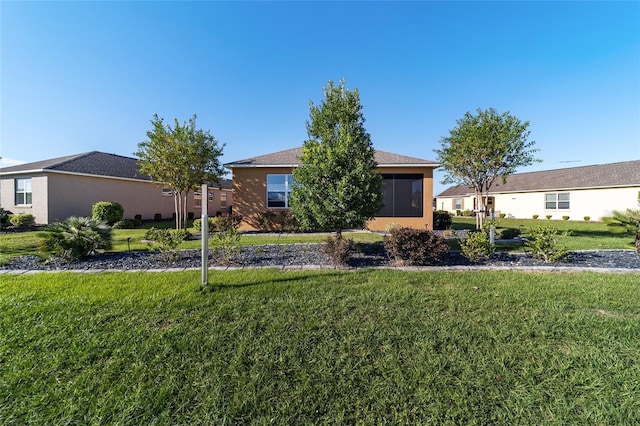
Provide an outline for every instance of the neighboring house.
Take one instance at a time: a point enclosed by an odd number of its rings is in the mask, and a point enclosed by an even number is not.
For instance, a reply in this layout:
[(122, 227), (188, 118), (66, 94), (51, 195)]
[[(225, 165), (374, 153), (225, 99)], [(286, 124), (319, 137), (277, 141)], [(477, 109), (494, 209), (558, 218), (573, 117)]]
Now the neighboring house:
[[(433, 190), (433, 169), (439, 165), (432, 161), (404, 156), (376, 150), (375, 159), (378, 164), (377, 170), (383, 177), (383, 208), (377, 216), (366, 225), (370, 230), (384, 230), (386, 226), (393, 223), (416, 228), (433, 228), (432, 206)], [(289, 209), (288, 201), (292, 186), (292, 170), (300, 164), (302, 147), (224, 164), (233, 171), (234, 213), (242, 215), (243, 219), (240, 230), (256, 230), (259, 216), (268, 211), (285, 211)]]
[[(640, 189), (640, 161), (622, 162), (515, 174), (507, 177), (504, 185), (499, 178), (489, 192), (489, 207), (495, 210), (496, 215), (503, 213), (508, 217), (523, 218), (532, 218), (534, 214), (544, 219), (547, 215), (552, 215), (552, 219), (560, 219), (564, 216), (569, 216), (570, 220), (583, 220), (586, 215), (592, 220), (598, 220), (606, 216), (611, 216), (612, 210), (621, 210), (638, 208), (638, 193)], [(447, 189), (436, 197), (436, 209), (452, 212), (474, 210), (476, 205), (473, 190), (463, 186), (455, 186)]]
[[(140, 172), (136, 159), (117, 155), (93, 151), (74, 155), (8, 167), (0, 169), (0, 206), (14, 214), (25, 213), (33, 213), (37, 224), (46, 224), (73, 216), (91, 216), (92, 205), (99, 201), (114, 201), (123, 205), (125, 218), (133, 218), (137, 215), (141, 215), (143, 219), (153, 219), (156, 214), (160, 214), (163, 218), (172, 218), (174, 211), (174, 198), (171, 190), (151, 182), (150, 178)], [(210, 188), (208, 198), (208, 211), (210, 215), (220, 212), (228, 212), (232, 203), (231, 181), (224, 180), (220, 190), (217, 186)], [(188, 211), (193, 211), (195, 217), (200, 217), (202, 198), (200, 194), (191, 192), (188, 201)]]

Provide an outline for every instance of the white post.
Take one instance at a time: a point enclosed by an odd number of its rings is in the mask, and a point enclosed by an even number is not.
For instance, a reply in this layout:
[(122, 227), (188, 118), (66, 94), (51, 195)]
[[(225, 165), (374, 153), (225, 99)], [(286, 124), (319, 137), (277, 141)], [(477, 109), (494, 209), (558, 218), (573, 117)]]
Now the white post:
[(490, 235), (490, 244), (492, 247), (495, 246), (495, 224), (494, 226), (495, 213), (493, 209), (491, 209), (491, 213), (490, 220), (491, 218), (490, 232), (489, 237)]
[(206, 183), (202, 185), (201, 192), (201, 230), (202, 252), (201, 250), (202, 270), (202, 286), (206, 286), (208, 283), (208, 216), (208, 186)]

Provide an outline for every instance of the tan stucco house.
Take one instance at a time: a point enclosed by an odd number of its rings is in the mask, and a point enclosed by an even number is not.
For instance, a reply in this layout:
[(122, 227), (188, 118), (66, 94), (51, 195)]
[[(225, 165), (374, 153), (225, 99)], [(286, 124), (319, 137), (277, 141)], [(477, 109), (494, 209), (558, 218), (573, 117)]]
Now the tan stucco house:
[[(153, 219), (156, 214), (161, 214), (162, 218), (172, 218), (174, 211), (174, 197), (169, 189), (152, 183), (149, 177), (140, 172), (135, 158), (94, 151), (19, 165), (0, 169), (0, 206), (14, 214), (25, 213), (33, 213), (37, 224), (46, 224), (73, 216), (91, 216), (92, 205), (99, 201), (115, 201), (123, 206), (126, 218), (133, 218), (137, 215), (141, 215), (143, 219)], [(232, 198), (231, 181), (221, 181), (222, 189), (211, 187), (208, 196), (208, 211), (210, 215), (228, 212), (233, 202)], [(196, 218), (201, 215), (202, 195), (198, 191), (188, 196), (188, 211), (193, 211)]]
[[(489, 208), (493, 208), (497, 216), (501, 213), (508, 217), (521, 218), (531, 218), (535, 215), (542, 219), (549, 215), (559, 220), (566, 216), (571, 220), (583, 220), (586, 215), (592, 220), (601, 220), (602, 217), (611, 216), (613, 210), (638, 209), (638, 193), (640, 189), (640, 160), (631, 161), (515, 174), (507, 177), (505, 185), (498, 179), (489, 192)], [(455, 215), (457, 211), (474, 210), (476, 205), (473, 190), (463, 186), (454, 186), (447, 189), (436, 197), (436, 209), (449, 211)]]
[[(432, 205), (433, 195), (433, 169), (439, 166), (436, 162), (376, 150), (375, 159), (378, 164), (377, 171), (383, 176), (383, 208), (377, 216), (366, 225), (370, 230), (384, 230), (390, 223), (422, 229), (433, 229)], [(300, 164), (302, 147), (292, 149), (246, 159), (225, 164), (232, 172), (234, 199), (234, 213), (243, 216), (240, 230), (255, 230), (258, 216), (267, 211), (275, 212), (289, 210), (288, 199), (293, 182), (292, 177), (292, 170)]]

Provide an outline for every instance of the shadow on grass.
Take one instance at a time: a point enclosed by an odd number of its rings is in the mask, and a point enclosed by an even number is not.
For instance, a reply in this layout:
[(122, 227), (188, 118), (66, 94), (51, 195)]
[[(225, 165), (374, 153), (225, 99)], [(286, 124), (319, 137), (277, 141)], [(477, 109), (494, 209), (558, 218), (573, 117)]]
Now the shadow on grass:
[[(300, 272), (286, 271), (291, 273), (280, 273), (279, 268), (266, 268), (261, 270), (260, 277), (252, 281), (247, 281), (219, 283), (211, 283), (216, 278), (220, 278), (224, 279), (224, 275), (213, 276), (209, 274), (209, 283), (201, 288), (203, 292), (212, 292), (229, 291), (241, 288), (246, 288), (271, 284), (290, 284), (301, 283), (318, 278), (326, 279), (327, 278), (336, 278), (344, 276), (344, 272), (333, 271), (329, 272), (321, 270)], [(255, 276), (252, 272), (254, 278)]]

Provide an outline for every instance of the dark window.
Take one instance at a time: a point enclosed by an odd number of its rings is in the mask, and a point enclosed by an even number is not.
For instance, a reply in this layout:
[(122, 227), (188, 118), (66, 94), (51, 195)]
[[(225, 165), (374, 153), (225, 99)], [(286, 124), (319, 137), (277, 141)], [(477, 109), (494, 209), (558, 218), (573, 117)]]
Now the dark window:
[(382, 174), (382, 198), (383, 206), (378, 216), (383, 217), (423, 217), (423, 180), (424, 176), (421, 174)]

